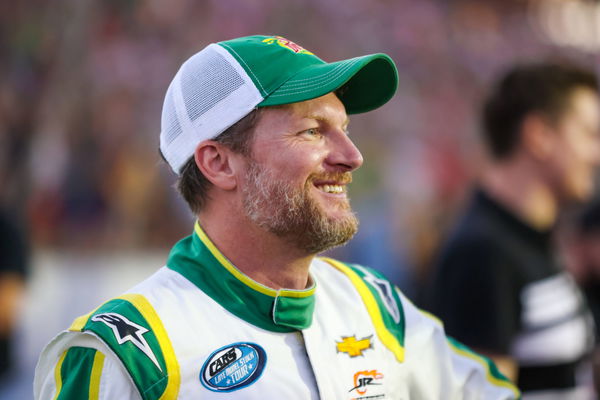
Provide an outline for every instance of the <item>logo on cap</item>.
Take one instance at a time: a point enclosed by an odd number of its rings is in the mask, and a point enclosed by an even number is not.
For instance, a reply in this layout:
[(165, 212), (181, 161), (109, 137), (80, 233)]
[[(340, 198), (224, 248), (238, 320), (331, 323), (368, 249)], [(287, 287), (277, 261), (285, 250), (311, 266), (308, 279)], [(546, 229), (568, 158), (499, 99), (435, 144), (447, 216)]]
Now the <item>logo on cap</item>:
[(270, 44), (276, 43), (280, 46), (288, 49), (296, 53), (301, 54), (305, 54), (314, 55), (313, 53), (305, 49), (299, 45), (283, 37), (279, 36), (275, 36), (270, 38), (264, 39), (263, 42)]

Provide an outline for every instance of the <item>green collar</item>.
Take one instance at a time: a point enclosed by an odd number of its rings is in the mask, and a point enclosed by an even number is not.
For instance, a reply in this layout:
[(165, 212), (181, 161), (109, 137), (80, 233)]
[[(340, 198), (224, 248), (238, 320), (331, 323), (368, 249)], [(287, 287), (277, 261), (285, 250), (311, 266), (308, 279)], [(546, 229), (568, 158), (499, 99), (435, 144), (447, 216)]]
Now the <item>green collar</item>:
[(290, 290), (286, 289), (276, 290), (267, 287), (251, 279), (236, 268), (216, 247), (210, 240), (197, 222), (195, 228), (195, 233), (178, 242), (172, 249), (167, 262), (168, 268), (178, 272), (190, 281), (206, 294), (234, 315), (254, 325), (269, 331), (280, 332), (290, 332), (308, 328), (311, 324), (315, 301), (314, 293), (316, 285), (304, 290)]

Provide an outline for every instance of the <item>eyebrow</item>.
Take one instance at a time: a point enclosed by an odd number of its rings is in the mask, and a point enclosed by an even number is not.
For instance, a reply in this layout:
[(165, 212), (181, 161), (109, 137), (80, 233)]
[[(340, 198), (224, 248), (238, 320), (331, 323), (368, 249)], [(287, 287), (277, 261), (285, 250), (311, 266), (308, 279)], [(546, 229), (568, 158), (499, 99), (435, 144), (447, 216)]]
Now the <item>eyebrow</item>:
[[(308, 115), (304, 117), (308, 119), (313, 119), (318, 121), (320, 122), (329, 123), (329, 121), (328, 119), (318, 115)], [(347, 128), (350, 122), (350, 121), (349, 117), (347, 117), (344, 122), (342, 126), (343, 126), (346, 128)]]

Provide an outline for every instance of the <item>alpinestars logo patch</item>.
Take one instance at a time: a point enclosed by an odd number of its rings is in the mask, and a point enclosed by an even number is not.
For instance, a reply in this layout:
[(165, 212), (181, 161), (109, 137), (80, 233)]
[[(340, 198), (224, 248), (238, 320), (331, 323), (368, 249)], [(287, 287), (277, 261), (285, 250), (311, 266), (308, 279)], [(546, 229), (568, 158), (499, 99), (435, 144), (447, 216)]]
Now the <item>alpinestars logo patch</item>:
[(149, 331), (148, 329), (129, 320), (125, 317), (116, 313), (103, 313), (93, 316), (91, 320), (95, 322), (102, 322), (112, 329), (112, 330), (119, 345), (130, 342), (143, 352), (155, 365), (162, 373), (162, 370), (155, 355), (148, 344), (143, 335)]

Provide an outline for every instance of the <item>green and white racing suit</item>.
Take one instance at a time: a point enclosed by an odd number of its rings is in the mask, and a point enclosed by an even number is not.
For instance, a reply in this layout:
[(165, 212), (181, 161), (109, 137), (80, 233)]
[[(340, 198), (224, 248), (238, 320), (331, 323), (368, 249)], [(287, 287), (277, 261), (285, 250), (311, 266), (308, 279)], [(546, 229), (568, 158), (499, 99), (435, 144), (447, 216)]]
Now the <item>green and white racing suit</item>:
[(327, 400), (372, 399), (514, 399), (519, 397), (519, 391), (498, 372), (491, 362), (445, 336), (442, 326), (436, 319), (419, 310), (395, 287), (374, 270), (325, 258), (315, 258), (310, 268), (310, 287), (304, 290), (273, 290), (250, 279), (233, 266), (215, 246), (197, 224), (194, 234), (182, 240), (172, 249), (167, 265), (120, 297), (108, 301), (89, 314), (76, 319), (70, 328), (56, 337), (44, 350), (37, 367), (34, 388), (35, 400), (113, 400), (286, 399), (323, 399)]

